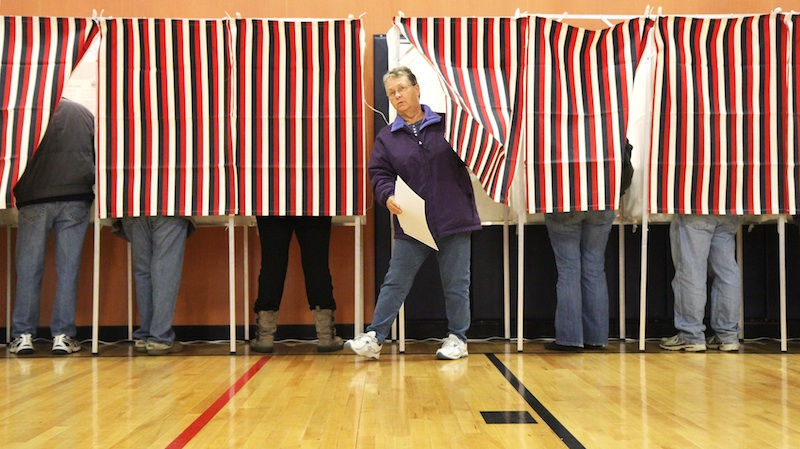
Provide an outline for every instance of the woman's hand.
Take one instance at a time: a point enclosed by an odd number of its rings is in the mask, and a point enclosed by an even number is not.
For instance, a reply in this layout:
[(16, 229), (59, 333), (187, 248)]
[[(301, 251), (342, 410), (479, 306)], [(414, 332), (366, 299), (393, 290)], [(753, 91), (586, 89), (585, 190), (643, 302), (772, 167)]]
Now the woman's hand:
[(394, 196), (390, 196), (387, 200), (386, 202), (386, 206), (389, 211), (394, 214), (398, 215), (402, 213), (402, 210), (398, 203), (394, 200)]

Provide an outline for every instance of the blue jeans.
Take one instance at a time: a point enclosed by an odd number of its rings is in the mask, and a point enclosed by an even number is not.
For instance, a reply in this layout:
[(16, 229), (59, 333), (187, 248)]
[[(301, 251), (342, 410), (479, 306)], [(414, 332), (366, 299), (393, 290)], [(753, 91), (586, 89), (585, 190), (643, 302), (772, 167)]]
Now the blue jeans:
[(438, 239), (439, 252), (415, 240), (396, 239), (389, 269), (382, 284), (371, 324), (367, 327), (367, 331), (375, 331), (379, 344), (383, 344), (399, 311), (411, 288), (415, 277), (421, 266), (431, 253), (435, 253), (439, 266), (449, 331), (466, 343), (466, 332), (470, 326), (471, 318), (469, 298), (471, 251), (471, 232), (465, 232)]
[(77, 297), (77, 286), (82, 252), (91, 206), (90, 201), (57, 201), (28, 205), (20, 208), (16, 245), (16, 269), (17, 273), (16, 296), (13, 314), (12, 337), (16, 338), (25, 333), (36, 336), (39, 322), (39, 303), (46, 251), (49, 235), (52, 229), (55, 239), (55, 254), (57, 281), (54, 304), (50, 327), (52, 336), (63, 334), (74, 338), (76, 331), (75, 320)]
[(133, 335), (135, 339), (170, 344), (174, 341), (175, 335), (172, 325), (181, 279), (185, 246), (189, 221), (183, 218), (177, 217), (154, 216), (156, 217), (129, 217), (122, 220), (124, 232), (131, 243), (132, 257), (136, 291), (136, 296), (140, 325)]
[(672, 284), (674, 295), (674, 324), (679, 336), (690, 343), (704, 343), (705, 339), (703, 322), (707, 303), (707, 282), (709, 275), (712, 279), (711, 298), (711, 326), (723, 343), (738, 343), (740, 309), (742, 305), (740, 273), (735, 258), (735, 236), (742, 219), (737, 216), (707, 215), (676, 215), (671, 223), (670, 230), (670, 239), (675, 275)]
[(609, 323), (609, 297), (605, 271), (605, 254), (607, 241), (615, 214), (614, 210), (600, 211), (555, 213), (545, 215), (545, 222), (555, 258), (558, 274), (556, 289), (557, 293), (557, 303), (555, 319), (556, 343), (567, 346), (600, 345), (604, 346), (608, 344)]

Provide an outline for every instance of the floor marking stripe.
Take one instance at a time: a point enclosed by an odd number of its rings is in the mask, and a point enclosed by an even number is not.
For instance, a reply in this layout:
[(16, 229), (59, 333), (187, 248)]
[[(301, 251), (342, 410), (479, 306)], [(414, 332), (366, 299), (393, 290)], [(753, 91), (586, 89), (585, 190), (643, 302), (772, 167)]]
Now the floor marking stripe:
[(207, 409), (177, 437), (167, 446), (167, 449), (177, 449), (182, 448), (204, 428), (210, 421), (235, 395), (248, 381), (252, 379), (255, 375), (271, 357), (269, 356), (263, 356), (251, 367), (227, 390)]
[(493, 353), (485, 354), (495, 366), (530, 406), (555, 433), (564, 443), (570, 449), (586, 449), (538, 400)]

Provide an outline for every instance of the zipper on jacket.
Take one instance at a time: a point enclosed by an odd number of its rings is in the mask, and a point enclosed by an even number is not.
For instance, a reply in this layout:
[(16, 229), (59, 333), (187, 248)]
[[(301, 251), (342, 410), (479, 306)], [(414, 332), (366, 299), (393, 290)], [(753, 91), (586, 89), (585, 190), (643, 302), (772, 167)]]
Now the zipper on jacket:
[(429, 160), (430, 152), (423, 143), (422, 136), (422, 129), (419, 130), (419, 135), (415, 135), (408, 126), (404, 126), (404, 130), (412, 139), (416, 139), (418, 144), (419, 149), (423, 155), (422, 159), (424, 164), (425, 182), (426, 183), (430, 182), (431, 176), (432, 174), (430, 169)]

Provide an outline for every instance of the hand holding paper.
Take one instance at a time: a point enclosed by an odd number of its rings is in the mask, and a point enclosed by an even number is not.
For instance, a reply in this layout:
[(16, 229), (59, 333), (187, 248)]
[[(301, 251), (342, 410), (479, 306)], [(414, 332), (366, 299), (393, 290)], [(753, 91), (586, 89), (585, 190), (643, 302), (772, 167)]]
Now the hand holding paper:
[(395, 185), (394, 200), (402, 209), (402, 213), (397, 215), (397, 217), (404, 233), (412, 237), (438, 251), (438, 247), (429, 229), (425, 212), (425, 201), (420, 197), (398, 176)]

